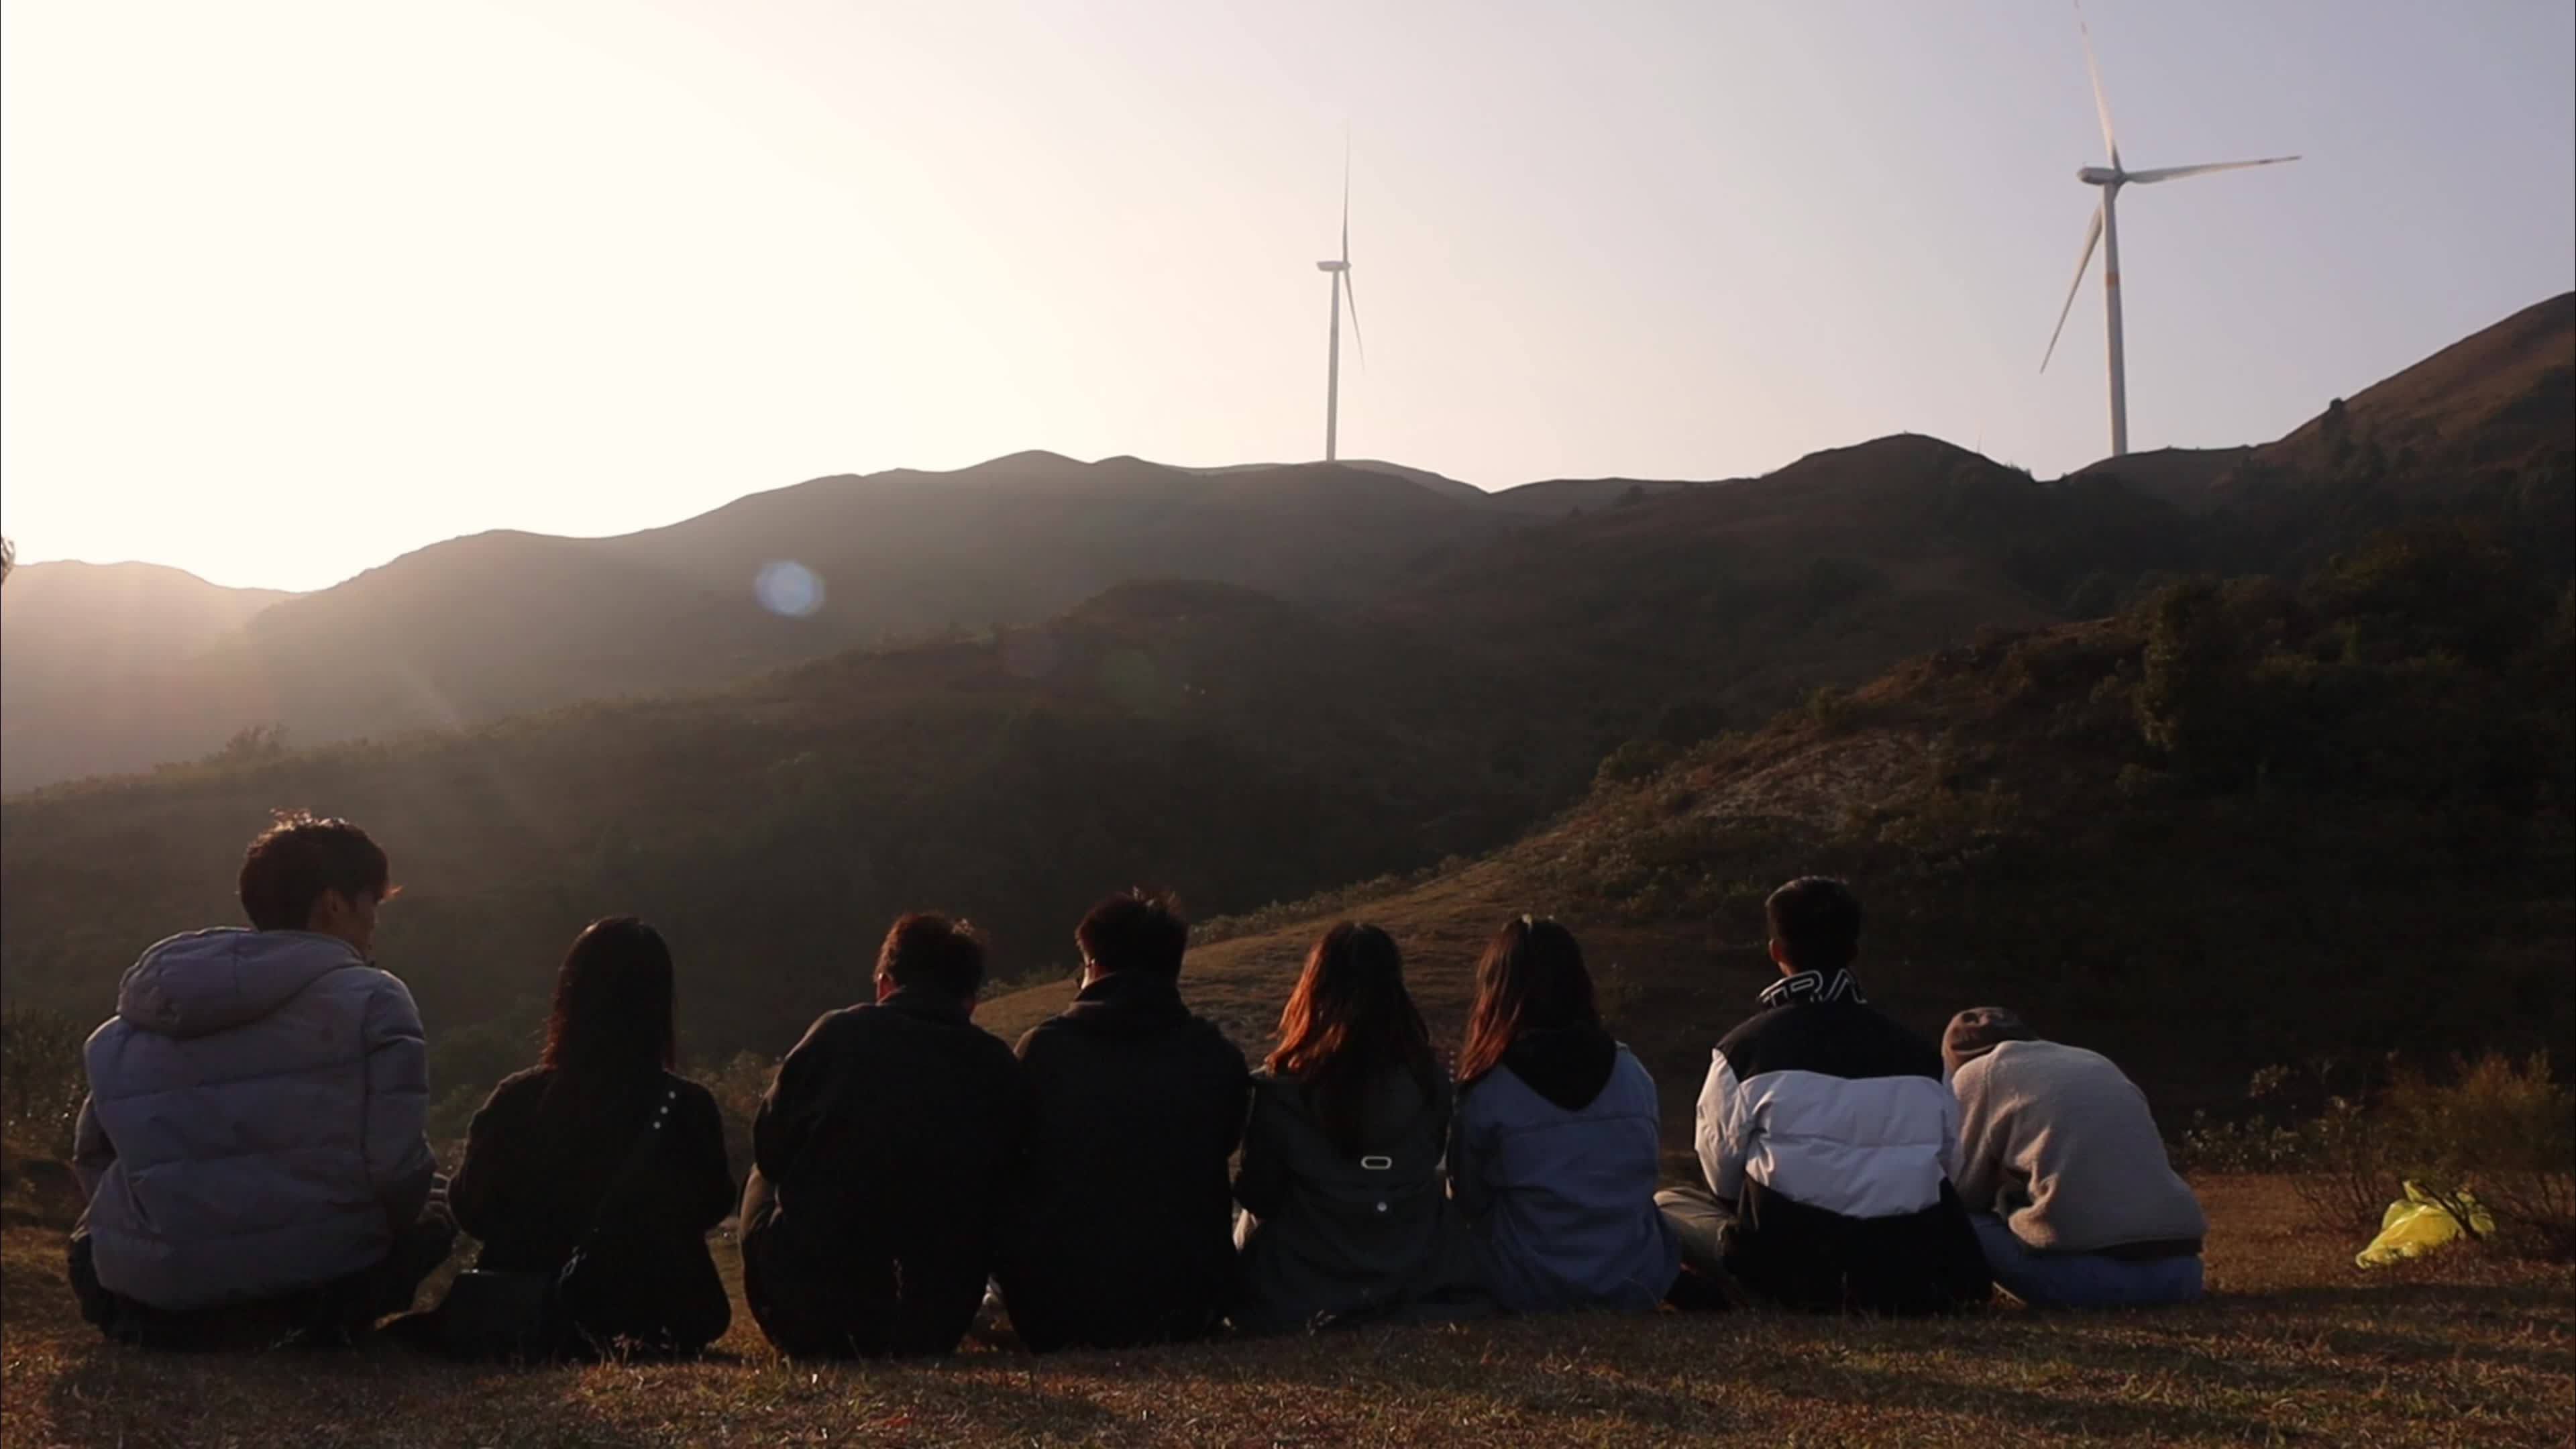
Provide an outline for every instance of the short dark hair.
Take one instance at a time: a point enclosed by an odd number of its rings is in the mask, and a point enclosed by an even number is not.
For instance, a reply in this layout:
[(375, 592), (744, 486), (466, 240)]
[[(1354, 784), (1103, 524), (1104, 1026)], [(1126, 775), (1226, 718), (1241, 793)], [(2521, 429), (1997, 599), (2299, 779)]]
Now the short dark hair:
[(1793, 967), (1801, 971), (1829, 972), (1847, 968), (1856, 957), (1863, 920), (1862, 906), (1848, 886), (1837, 878), (1805, 875), (1778, 887), (1764, 903), (1769, 933)]
[(1103, 974), (1133, 969), (1168, 978), (1178, 977), (1188, 942), (1188, 926), (1176, 899), (1167, 892), (1141, 887), (1111, 896), (1094, 907), (1077, 926), (1076, 941), (1085, 961)]
[(248, 845), (238, 879), (238, 897), (253, 927), (259, 930), (301, 930), (308, 925), (313, 907), (325, 893), (336, 892), (353, 899), (364, 893), (379, 901), (393, 894), (387, 856), (360, 828), (344, 820), (316, 818), (305, 811), (278, 811), (273, 813), (273, 823)]
[(877, 960), (876, 974), (894, 982), (898, 988), (925, 988), (962, 1001), (975, 995), (984, 978), (986, 947), (972, 923), (933, 912), (914, 912), (898, 917), (884, 938)]

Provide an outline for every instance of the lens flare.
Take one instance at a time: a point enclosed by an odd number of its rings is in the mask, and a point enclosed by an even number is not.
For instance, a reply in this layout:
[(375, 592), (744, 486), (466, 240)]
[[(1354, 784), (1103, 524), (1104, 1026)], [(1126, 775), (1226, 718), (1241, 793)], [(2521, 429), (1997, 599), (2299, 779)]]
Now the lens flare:
[(760, 568), (753, 585), (755, 596), (762, 607), (776, 614), (799, 618), (811, 616), (822, 606), (826, 593), (824, 583), (814, 571), (793, 560), (778, 560)]

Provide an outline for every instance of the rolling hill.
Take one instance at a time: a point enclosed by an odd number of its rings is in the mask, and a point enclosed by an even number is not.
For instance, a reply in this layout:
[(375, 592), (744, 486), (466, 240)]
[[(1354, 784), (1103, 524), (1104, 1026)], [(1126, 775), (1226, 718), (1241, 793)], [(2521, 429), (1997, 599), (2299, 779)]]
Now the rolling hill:
[[(1240, 584), (1304, 602), (1345, 603), (1367, 597), (1429, 553), (1469, 545), (1511, 521), (1414, 472), (1304, 464), (1202, 474), (1121, 457), (1088, 464), (1031, 452), (947, 474), (907, 471), (823, 479), (747, 497), (674, 526), (602, 540), (494, 532), (427, 547), (330, 589), (290, 599), (218, 637), (179, 636), (144, 668), (84, 682), (37, 674), (16, 688), (0, 769), (6, 790), (204, 756), (247, 727), (281, 723), (292, 741), (316, 743), (470, 724), (586, 699), (708, 686), (859, 645), (1046, 618), (1126, 579), (1176, 577)], [(786, 560), (817, 587), (786, 602), (811, 608), (793, 617), (765, 608), (754, 590), (763, 568)], [(25, 631), (29, 653), (80, 652), (78, 634), (38, 644), (47, 612)]]
[(32, 749), (30, 778), (42, 778), (42, 760), (58, 701), (104, 694), (142, 700), (151, 680), (237, 631), (252, 617), (291, 596), (280, 591), (221, 587), (180, 570), (144, 563), (93, 564), (52, 560), (15, 567), (0, 597), (0, 767), (15, 782), (20, 752)]
[(1814, 455), (1762, 478), (1688, 489), (1519, 531), (1397, 590), (1381, 611), (1463, 652), (1546, 677), (1550, 695), (1570, 701), (1591, 726), (1592, 756), (1643, 732), (1690, 739), (1720, 724), (1748, 725), (1819, 685), (1855, 685), (1901, 657), (1967, 637), (1982, 625), (2018, 626), (2061, 619), (2076, 585), (2095, 573), (2127, 583), (2152, 570), (2188, 569), (2196, 553), (2188, 521), (2176, 510), (2112, 482), (2045, 483), (1935, 439), (1906, 435)]
[[(1861, 975), (1873, 999), (1929, 1034), (1967, 1004), (2010, 1003), (2056, 1034), (2119, 1056), (2168, 1110), (2232, 1103), (2253, 1068), (2335, 1057), (2367, 1068), (2394, 1047), (2420, 1063), (2457, 1049), (2576, 1049), (2576, 1006), (2565, 971), (2575, 950), (2576, 594), (2548, 595), (2500, 567), (2495, 548), (2441, 533), (2389, 535), (2305, 588), (2170, 584), (2117, 618), (2019, 631), (1912, 659), (1857, 690), (1612, 776), (1540, 830), (1480, 860), (1212, 924), (1188, 971), (1193, 1000), (1254, 1051), (1266, 1046), (1306, 945), (1333, 919), (1374, 919), (1406, 945), (1409, 980), (1442, 1041), (1457, 1039), (1483, 939), (1520, 911), (1554, 912), (1579, 931), (1616, 1025), (1656, 1073), (1677, 1142), (1710, 1048), (1774, 974), (1763, 949), (1762, 895), (1789, 875), (1828, 870), (1856, 882), (1872, 915)], [(1068, 985), (1046, 981), (987, 1002), (978, 1017), (1007, 1039), (1063, 1005)], [(2452, 654), (2465, 633), (2490, 641), (2481, 665)]]
[[(142, 942), (232, 914), (225, 864), (273, 805), (347, 813), (384, 835), (406, 889), (384, 932), (439, 1034), (443, 1080), (486, 1081), (521, 1048), (561, 944), (590, 915), (640, 909), (668, 927), (691, 968), (690, 1037), (700, 1051), (774, 1050), (819, 1007), (848, 997), (888, 916), (931, 904), (981, 919), (1007, 978), (1062, 969), (1068, 923), (1101, 890), (1143, 879), (1176, 885), (1201, 914), (1250, 914), (1330, 888), (1405, 927), (1439, 1002), (1498, 909), (1562, 909), (1603, 944), (1658, 1063), (1680, 1062), (1761, 973), (1745, 942), (1747, 902), (1787, 871), (1825, 864), (1865, 879), (1899, 963), (1874, 989), (1918, 1017), (1977, 993), (2007, 997), (2129, 1051), (2152, 1029), (2190, 1035), (2196, 1071), (2411, 1022), (2462, 1035), (2471, 1006), (2407, 1000), (2424, 958), (2458, 952), (2494, 1019), (2546, 1026), (2530, 962), (2564, 965), (2565, 895), (2530, 885), (2535, 860), (2565, 874), (2565, 727), (2530, 722), (2564, 684), (2529, 653), (2566, 581), (2487, 543), (2552, 484), (2423, 492), (2408, 520), (2439, 513), (2457, 526), (2350, 545), (2339, 479), (2254, 480), (2309, 511), (2188, 513), (2113, 476), (2043, 482), (1932, 439), (1900, 436), (1816, 455), (1773, 474), (1517, 527), (1393, 475), (1336, 466), (1207, 473), (1025, 456), (964, 473), (818, 481), (625, 540), (483, 536), (269, 609), (220, 647), (252, 650), (230, 674), (284, 699), (298, 676), (262, 655), (347, 661), (347, 634), (382, 636), (371, 689), (456, 731), (274, 752), (13, 796), (0, 809), (0, 977), (10, 998), (90, 1013)], [(941, 613), (965, 583), (1029, 609), (1097, 574), (1151, 564), (1188, 577), (1115, 584), (1000, 628), (970, 617), (915, 644), (852, 649), (695, 692), (530, 709), (485, 655), (549, 658), (586, 693), (680, 653), (715, 677), (855, 633), (879, 573), (937, 577), (911, 606)], [(807, 618), (744, 608), (738, 583), (783, 538), (828, 587)], [(1229, 1020), (1256, 1034), (1295, 932), (1208, 955), (1211, 991), (1242, 963)], [(2279, 959), (2284, 989), (2204, 1021), (2187, 1009)], [(2182, 576), (2250, 555), (2273, 577), (2177, 592)], [(2333, 1039), (2300, 1033), (2301, 991), (2345, 991), (2321, 1016)], [(995, 1002), (1002, 1024), (1046, 995)], [(1268, 592), (1204, 579), (1249, 572)]]

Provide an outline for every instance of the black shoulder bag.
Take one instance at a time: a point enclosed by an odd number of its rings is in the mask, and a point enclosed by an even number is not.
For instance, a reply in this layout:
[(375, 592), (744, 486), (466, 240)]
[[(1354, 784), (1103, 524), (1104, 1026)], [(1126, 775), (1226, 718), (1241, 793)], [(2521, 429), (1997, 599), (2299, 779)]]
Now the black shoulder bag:
[(613, 1270), (604, 1267), (598, 1248), (599, 1231), (612, 1205), (654, 1155), (677, 1098), (677, 1086), (665, 1090), (630, 1157), (602, 1195), (573, 1251), (557, 1271), (469, 1269), (456, 1275), (438, 1309), (440, 1346), (456, 1358), (539, 1360), (577, 1350), (584, 1338), (582, 1306), (602, 1298), (600, 1280)]

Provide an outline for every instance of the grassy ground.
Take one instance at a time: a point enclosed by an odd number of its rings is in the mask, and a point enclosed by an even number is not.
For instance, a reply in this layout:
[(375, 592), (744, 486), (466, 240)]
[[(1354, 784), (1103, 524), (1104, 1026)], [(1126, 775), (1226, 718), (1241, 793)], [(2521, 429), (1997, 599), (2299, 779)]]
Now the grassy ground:
[(742, 1314), (710, 1363), (514, 1372), (446, 1366), (384, 1345), (353, 1353), (180, 1358), (109, 1347), (78, 1322), (59, 1276), (60, 1231), (17, 1223), (0, 1232), (0, 1445), (249, 1445), (1148, 1444), (1254, 1446), (1444, 1441), (1511, 1446), (1715, 1442), (1839, 1445), (2064, 1442), (2566, 1445), (2576, 1430), (2576, 1274), (2461, 1251), (2388, 1274), (2353, 1269), (2355, 1243), (2300, 1232), (2294, 1198), (2278, 1180), (2222, 1177), (2199, 1184), (2212, 1215), (2211, 1299), (2187, 1310), (2066, 1316), (2002, 1307), (1931, 1325), (1753, 1314), (1619, 1318), (1586, 1315), (1037, 1360), (979, 1350), (936, 1365), (796, 1367), (771, 1355)]

